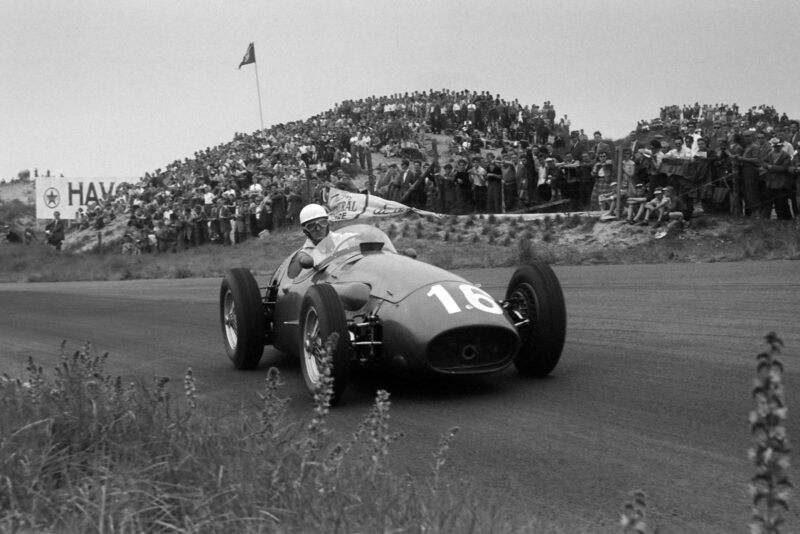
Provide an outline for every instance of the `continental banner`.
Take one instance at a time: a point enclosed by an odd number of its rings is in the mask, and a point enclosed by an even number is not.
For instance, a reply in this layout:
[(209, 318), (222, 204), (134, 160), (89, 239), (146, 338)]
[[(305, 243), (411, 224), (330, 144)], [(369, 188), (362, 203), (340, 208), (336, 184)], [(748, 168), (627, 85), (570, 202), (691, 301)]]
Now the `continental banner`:
[(36, 182), (36, 219), (52, 219), (54, 211), (59, 211), (62, 219), (75, 219), (78, 208), (86, 209), (91, 203), (97, 203), (106, 198), (115, 194), (122, 184), (134, 183), (133, 179), (109, 178), (75, 178), (53, 177), (37, 177)]
[(350, 192), (331, 187), (328, 194), (329, 220), (334, 221), (352, 220), (362, 218), (399, 216), (411, 212), (425, 216), (429, 215), (441, 218), (439, 214), (410, 207), (395, 201), (387, 200), (374, 195)]

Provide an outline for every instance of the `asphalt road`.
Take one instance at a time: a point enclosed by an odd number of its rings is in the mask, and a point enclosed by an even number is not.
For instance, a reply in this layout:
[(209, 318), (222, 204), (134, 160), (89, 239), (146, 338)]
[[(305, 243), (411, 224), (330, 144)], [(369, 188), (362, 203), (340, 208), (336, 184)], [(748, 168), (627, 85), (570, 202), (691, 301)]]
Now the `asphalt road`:
[[(568, 338), (560, 364), (549, 379), (523, 380), (512, 369), (490, 376), (453, 381), (398, 380), (392, 383), (392, 427), (406, 435), (393, 446), (399, 467), (416, 473), (427, 468), (440, 435), (453, 425), (462, 428), (450, 452), (450, 466), (501, 495), (518, 513), (534, 513), (570, 532), (618, 532), (619, 511), (633, 489), (643, 489), (648, 495), (650, 526), (659, 525), (661, 532), (746, 532), (750, 511), (746, 480), (754, 473), (748, 461), (750, 392), (756, 354), (765, 348), (763, 336), (773, 329), (784, 339), (790, 437), (796, 438), (800, 341), (800, 261), (670, 265), (556, 267), (568, 305)], [(254, 405), (268, 366), (278, 366), (286, 383), (283, 390), (298, 418), (309, 414), (311, 405), (296, 363), (268, 348), (259, 370), (244, 373), (234, 370), (224, 355), (218, 319), (218, 279), (106, 283), (0, 284), (0, 371), (19, 377), (29, 355), (47, 368), (57, 361), (61, 340), (72, 350), (90, 340), (98, 351), (110, 352), (110, 370), (124, 375), (181, 377), (191, 365), (204, 399), (227, 406)], [(332, 424), (343, 433), (352, 432), (371, 406), (371, 383), (348, 389), (343, 405), (332, 412)], [(459, 273), (500, 298), (512, 269), (466, 270)], [(800, 503), (795, 496), (789, 516), (790, 531), (798, 529)], [(792, 481), (800, 481), (793, 467)]]

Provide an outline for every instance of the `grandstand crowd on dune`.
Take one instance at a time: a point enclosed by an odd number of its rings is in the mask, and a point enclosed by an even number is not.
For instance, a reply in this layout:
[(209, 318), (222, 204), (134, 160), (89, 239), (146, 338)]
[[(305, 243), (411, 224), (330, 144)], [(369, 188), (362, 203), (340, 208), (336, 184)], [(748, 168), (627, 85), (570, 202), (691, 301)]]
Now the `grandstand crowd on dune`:
[(328, 188), (363, 191), (421, 209), (448, 214), (491, 213), (519, 213), (535, 211), (601, 211), (604, 219), (622, 217), (637, 225), (687, 224), (700, 213), (723, 213), (747, 217), (790, 219), (797, 215), (797, 184), (800, 173), (800, 135), (797, 122), (765, 105), (742, 111), (735, 105), (691, 105), (662, 107), (659, 118), (639, 122), (625, 139), (613, 143), (596, 130), (590, 135), (572, 127), (566, 115), (558, 117), (550, 101), (540, 106), (509, 101), (485, 92), (434, 90), (341, 102), (333, 108), (306, 120), (282, 124), (250, 134), (236, 134), (233, 140), (146, 174), (140, 182), (119, 190), (116, 196), (82, 211), (72, 227), (101, 227), (112, 218), (125, 217), (128, 221), (126, 250), (173, 250), (206, 243), (232, 244), (296, 223), (299, 211), (307, 202), (325, 202)]

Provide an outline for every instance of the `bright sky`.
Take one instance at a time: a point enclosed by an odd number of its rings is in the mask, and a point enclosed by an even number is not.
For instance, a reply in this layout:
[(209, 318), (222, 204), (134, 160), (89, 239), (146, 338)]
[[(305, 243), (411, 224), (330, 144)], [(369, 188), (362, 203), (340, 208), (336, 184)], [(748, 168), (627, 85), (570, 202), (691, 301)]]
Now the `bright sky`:
[(568, 113), (574, 129), (600, 130), (608, 137), (624, 137), (639, 120), (654, 118), (663, 104), (736, 103), (742, 108), (768, 103), (793, 118), (800, 118), (800, 72), (795, 55), (800, 49), (800, 2), (796, 0), (667, 0), (658, 3), (642, 0), (458, 0), (218, 0), (0, 0), (0, 178), (11, 179), (21, 170), (38, 168), (71, 177), (108, 177), (135, 178), (206, 147), (230, 141), (235, 132), (252, 132), (260, 128), (255, 66), (237, 67), (249, 43), (254, 41), (265, 125), (307, 118), (344, 99), (436, 88), (483, 90), (528, 104), (552, 101), (559, 117)]

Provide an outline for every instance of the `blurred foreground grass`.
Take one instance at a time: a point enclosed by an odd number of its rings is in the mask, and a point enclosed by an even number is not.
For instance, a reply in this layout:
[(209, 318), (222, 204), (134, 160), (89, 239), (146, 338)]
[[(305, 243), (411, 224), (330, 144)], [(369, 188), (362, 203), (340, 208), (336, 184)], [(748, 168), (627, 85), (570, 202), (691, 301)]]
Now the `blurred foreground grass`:
[(315, 396), (313, 413), (305, 420), (287, 417), (287, 401), (280, 396), (280, 374), (271, 368), (260, 392), (255, 392), (256, 408), (228, 407), (223, 415), (200, 403), (191, 368), (186, 370), (182, 384), (170, 384), (166, 377), (154, 377), (153, 383), (126, 382), (105, 372), (106, 355), (97, 355), (87, 346), (69, 355), (62, 350), (58, 366), (48, 374), (31, 359), (22, 378), (0, 377), (0, 462), (3, 481), (0, 493), (0, 532), (202, 532), (206, 533), (293, 532), (548, 532), (559, 534), (564, 530), (544, 524), (528, 512), (521, 518), (508, 510), (491, 494), (451, 475), (446, 468), (448, 448), (458, 429), (444, 431), (436, 450), (419, 460), (417, 475), (396, 472), (388, 465), (393, 443), (402, 436), (389, 428), (390, 394), (380, 390), (371, 409), (348, 439), (336, 438), (327, 426), (328, 398), (323, 392)]

